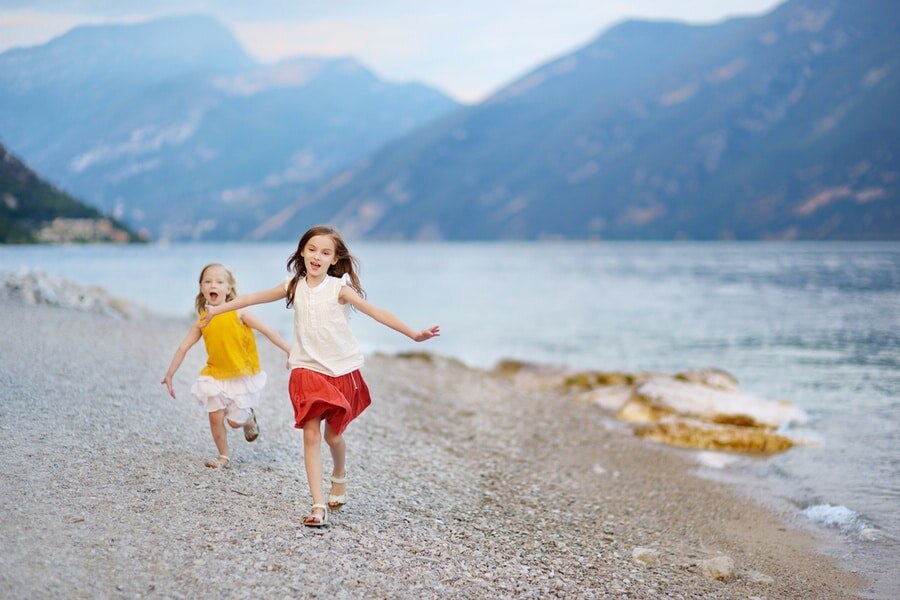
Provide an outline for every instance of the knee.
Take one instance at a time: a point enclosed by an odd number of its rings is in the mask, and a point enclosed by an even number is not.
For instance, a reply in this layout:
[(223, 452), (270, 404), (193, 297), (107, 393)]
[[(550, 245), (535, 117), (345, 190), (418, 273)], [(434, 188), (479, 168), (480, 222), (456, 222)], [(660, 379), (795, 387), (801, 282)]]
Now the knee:
[(303, 436), (304, 444), (308, 446), (312, 445), (316, 445), (320, 444), (321, 440), (321, 432), (316, 428), (309, 427), (305, 427), (303, 431)]
[(339, 444), (343, 442), (342, 434), (337, 434), (332, 431), (329, 428), (325, 433), (324, 437), (327, 444), (332, 447)]
[(228, 424), (231, 428), (236, 429), (242, 426), (242, 424), (239, 424), (235, 422), (230, 419), (226, 419)]

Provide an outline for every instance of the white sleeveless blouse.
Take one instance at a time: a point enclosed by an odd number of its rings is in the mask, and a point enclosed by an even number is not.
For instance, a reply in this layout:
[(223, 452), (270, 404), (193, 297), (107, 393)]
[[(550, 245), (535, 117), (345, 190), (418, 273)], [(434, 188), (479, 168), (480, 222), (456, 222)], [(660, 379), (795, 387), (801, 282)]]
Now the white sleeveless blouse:
[[(291, 368), (304, 368), (334, 377), (344, 375), (360, 368), (363, 364), (364, 358), (348, 324), (350, 304), (340, 305), (338, 298), (342, 287), (349, 284), (349, 275), (339, 278), (328, 275), (320, 284), (311, 289), (307, 284), (305, 278), (300, 280), (295, 289), (293, 302), (294, 314), (294, 337), (289, 362)], [(291, 278), (287, 278), (284, 285), (286, 290)]]

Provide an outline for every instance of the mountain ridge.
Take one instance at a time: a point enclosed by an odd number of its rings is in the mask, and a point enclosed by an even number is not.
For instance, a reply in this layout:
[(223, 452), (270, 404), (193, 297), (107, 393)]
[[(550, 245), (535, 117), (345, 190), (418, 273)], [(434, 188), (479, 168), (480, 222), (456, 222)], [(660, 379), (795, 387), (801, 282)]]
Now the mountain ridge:
[[(259, 64), (243, 51), (231, 32), (209, 17), (171, 17), (140, 24), (78, 28), (44, 45), (0, 53), (0, 132), (8, 145), (50, 179), (100, 208), (159, 237), (175, 239), (230, 239), (241, 235), (307, 182), (346, 165), (433, 116), (457, 107), (457, 103), (437, 90), (415, 83), (396, 84), (382, 80), (355, 59), (303, 57), (270, 65)], [(86, 44), (90, 60), (72, 62)], [(41, 65), (36, 74), (30, 65)]]
[[(530, 71), (483, 102), (392, 143), (368, 158), (368, 166), (334, 177), (329, 192), (312, 191), (317, 200), (297, 215), (302, 221), (330, 221), (356, 236), (383, 239), (535, 239), (547, 238), (668, 239), (898, 239), (898, 229), (898, 110), (900, 94), (900, 29), (896, 15), (884, 0), (866, 0), (852, 5), (831, 0), (790, 0), (762, 17), (743, 17), (712, 25), (626, 22), (606, 31), (584, 47)], [(270, 235), (287, 237), (300, 223), (286, 221)]]

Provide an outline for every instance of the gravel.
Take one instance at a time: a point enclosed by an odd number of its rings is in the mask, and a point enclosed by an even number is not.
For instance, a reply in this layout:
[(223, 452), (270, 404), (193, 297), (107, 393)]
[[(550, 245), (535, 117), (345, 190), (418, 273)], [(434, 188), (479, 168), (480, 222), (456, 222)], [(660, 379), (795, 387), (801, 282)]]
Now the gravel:
[[(374, 404), (348, 428), (348, 505), (331, 516), (331, 527), (319, 531), (300, 525), (310, 503), (302, 461), (301, 433), (294, 429), (283, 360), (271, 344), (260, 340), (261, 361), (270, 378), (257, 411), (262, 436), (249, 445), (238, 430), (229, 434), (233, 468), (215, 470), (202, 464), (215, 454), (205, 415), (187, 391), (205, 359), (201, 345), (192, 350), (174, 380), (178, 399), (171, 400), (159, 382), (188, 323), (154, 317), (121, 317), (7, 300), (1, 316), (4, 335), (0, 357), (0, 542), (0, 596), (7, 598), (610, 598), (852, 598), (866, 584), (814, 550), (817, 540), (786, 525), (785, 519), (718, 484), (696, 478), (683, 454), (634, 438), (626, 428), (615, 427), (604, 410), (552, 391), (526, 389), (510, 379), (437, 356), (370, 356), (364, 369)], [(734, 576), (724, 582), (704, 576), (701, 564), (720, 555), (734, 561)], [(635, 561), (634, 549), (656, 551), (653, 561)]]

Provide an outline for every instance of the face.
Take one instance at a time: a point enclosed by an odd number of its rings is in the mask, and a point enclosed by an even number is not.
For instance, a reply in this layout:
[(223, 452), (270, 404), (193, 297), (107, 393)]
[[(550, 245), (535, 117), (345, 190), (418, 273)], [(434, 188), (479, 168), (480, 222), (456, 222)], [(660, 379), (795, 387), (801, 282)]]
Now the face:
[(211, 266), (204, 271), (200, 281), (200, 290), (209, 305), (216, 306), (224, 303), (231, 289), (227, 272), (223, 267), (217, 266)]
[(304, 259), (307, 275), (316, 278), (326, 275), (330, 266), (336, 264), (338, 259), (336, 253), (335, 245), (333, 240), (330, 236), (324, 235), (312, 236), (305, 246), (301, 254)]

